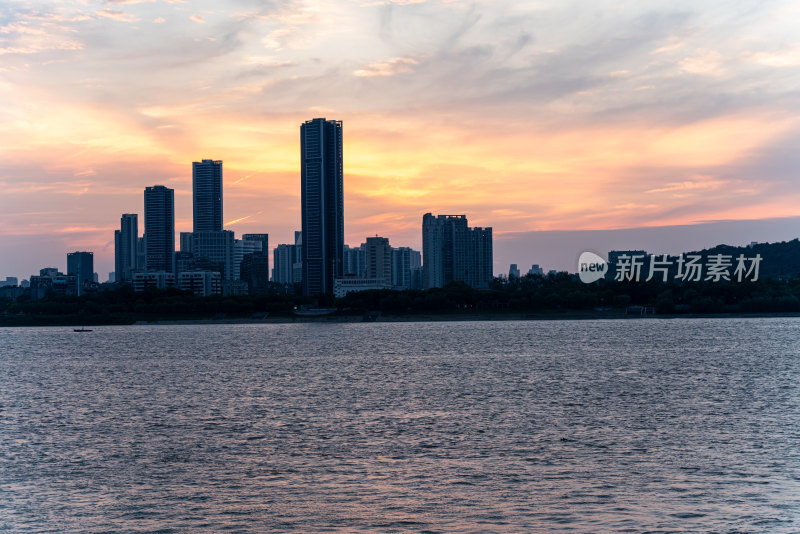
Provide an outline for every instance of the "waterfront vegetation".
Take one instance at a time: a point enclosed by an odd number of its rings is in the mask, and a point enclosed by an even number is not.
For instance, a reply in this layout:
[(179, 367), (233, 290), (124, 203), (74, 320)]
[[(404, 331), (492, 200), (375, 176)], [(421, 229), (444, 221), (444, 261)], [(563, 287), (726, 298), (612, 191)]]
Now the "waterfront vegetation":
[(351, 293), (340, 299), (329, 296), (315, 299), (276, 292), (264, 295), (200, 297), (175, 289), (134, 292), (129, 285), (78, 297), (50, 294), (36, 301), (22, 296), (15, 301), (7, 298), (0, 299), (0, 325), (127, 324), (139, 321), (293, 317), (293, 310), (301, 306), (336, 307), (340, 316), (357, 316), (379, 312), (384, 316), (515, 316), (519, 317), (610, 316), (639, 312), (631, 306), (647, 307), (649, 312), (662, 315), (675, 314), (706, 314), (787, 313), (800, 312), (800, 278), (789, 280), (765, 279), (754, 282), (713, 282), (681, 283), (600, 281), (593, 284), (584, 284), (571, 275), (560, 273), (546, 276), (530, 275), (517, 279), (495, 278), (488, 289), (478, 290), (458, 282), (437, 289), (404, 291), (378, 290)]

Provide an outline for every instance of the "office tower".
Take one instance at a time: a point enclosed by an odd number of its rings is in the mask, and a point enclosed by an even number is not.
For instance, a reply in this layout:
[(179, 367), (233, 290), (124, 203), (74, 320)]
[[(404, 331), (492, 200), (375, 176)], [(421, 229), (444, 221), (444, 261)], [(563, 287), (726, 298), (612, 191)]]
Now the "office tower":
[(220, 231), (192, 232), (192, 248), (195, 260), (195, 266), (207, 270), (219, 272), (224, 280), (234, 280), (236, 273), (234, 267), (234, 231)]
[(365, 247), (366, 269), (366, 278), (371, 279), (381, 279), (390, 285), (392, 281), (392, 264), (391, 260), (392, 250), (389, 244), (389, 239), (376, 236), (376, 237), (367, 237)]
[(120, 221), (120, 230), (115, 230), (115, 281), (122, 282), (132, 280), (132, 274), (137, 268), (138, 214), (123, 214)]
[(400, 247), (392, 250), (392, 286), (399, 289), (419, 289), (419, 287), (414, 287), (413, 280), (413, 273), (415, 269), (420, 269), (421, 265), (421, 257), (420, 252), (407, 247)]
[(77, 276), (80, 284), (93, 281), (93, 252), (74, 252), (67, 254), (67, 274)]
[(192, 162), (193, 176), (193, 232), (217, 232), (222, 230), (222, 161), (207, 160), (205, 159), (200, 162)]
[(301, 196), (303, 245), (302, 250), (302, 281), (303, 295), (315, 295), (333, 292), (333, 280), (343, 276), (344, 219), (343, 214), (343, 136), (342, 122), (317, 118), (301, 124)]
[(242, 234), (242, 240), (249, 241), (256, 241), (261, 243), (261, 247), (260, 249), (261, 253), (268, 256), (269, 247), (268, 246), (269, 242), (267, 233), (252, 233), (248, 234)]
[(84, 284), (94, 282), (93, 259), (93, 252), (75, 252), (67, 254), (67, 275), (75, 276), (77, 287), (77, 294), (81, 296)]
[(509, 279), (514, 278), (520, 278), (520, 271), (517, 264), (510, 264), (509, 272), (508, 275)]
[(147, 187), (144, 192), (144, 225), (145, 263), (147, 271), (157, 271), (174, 272), (174, 255), (175, 249), (174, 236), (174, 190), (160, 185)]
[(441, 287), (452, 281), (463, 281), (471, 286), (480, 288), (487, 287), (492, 278), (492, 228), (469, 228), (466, 215), (440, 215), (436, 217), (428, 213), (423, 216), (423, 284), (425, 288)]

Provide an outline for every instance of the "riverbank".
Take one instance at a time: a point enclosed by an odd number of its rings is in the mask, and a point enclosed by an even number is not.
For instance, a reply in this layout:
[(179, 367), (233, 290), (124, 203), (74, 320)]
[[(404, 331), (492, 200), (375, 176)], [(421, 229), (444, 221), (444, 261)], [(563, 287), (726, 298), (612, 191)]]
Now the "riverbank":
[(318, 317), (298, 316), (238, 317), (188, 317), (176, 319), (170, 319), (162, 317), (98, 317), (46, 316), (0, 316), (0, 327), (38, 327), (43, 326), (66, 327), (93, 326), (150, 325), (203, 325), (226, 324), (290, 324), (297, 323), (336, 324), (370, 322), (440, 322), (489, 321), (541, 321), (564, 320), (615, 320), (719, 318), (747, 318), (800, 317), (800, 312), (764, 313), (675, 314), (626, 314), (624, 310), (605, 310), (601, 311), (558, 311), (535, 313), (463, 313), (429, 314), (395, 314), (365, 315), (348, 313), (336, 314)]

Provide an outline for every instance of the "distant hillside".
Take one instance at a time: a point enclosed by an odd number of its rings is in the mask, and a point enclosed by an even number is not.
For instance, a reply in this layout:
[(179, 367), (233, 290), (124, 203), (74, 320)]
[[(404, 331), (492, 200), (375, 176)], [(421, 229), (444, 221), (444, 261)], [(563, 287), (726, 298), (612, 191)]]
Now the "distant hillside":
[[(757, 244), (752, 246), (733, 246), (722, 244), (709, 249), (684, 253), (684, 258), (694, 254), (702, 257), (701, 263), (705, 265), (709, 262), (709, 258), (720, 254), (729, 257), (732, 264), (731, 273), (736, 265), (738, 256), (742, 255), (749, 260), (759, 255), (761, 259), (759, 266), (759, 279), (769, 278), (785, 280), (800, 276), (800, 240), (794, 239), (790, 241)], [(623, 254), (641, 254), (645, 251), (610, 251), (608, 257), (610, 265), (606, 279), (613, 280), (618, 270), (618, 257)], [(667, 256), (673, 264), (669, 271), (670, 277), (674, 279), (677, 273), (677, 264), (678, 256)], [(643, 277), (647, 277), (650, 260), (646, 260), (642, 270)], [(659, 259), (660, 255), (655, 253)]]

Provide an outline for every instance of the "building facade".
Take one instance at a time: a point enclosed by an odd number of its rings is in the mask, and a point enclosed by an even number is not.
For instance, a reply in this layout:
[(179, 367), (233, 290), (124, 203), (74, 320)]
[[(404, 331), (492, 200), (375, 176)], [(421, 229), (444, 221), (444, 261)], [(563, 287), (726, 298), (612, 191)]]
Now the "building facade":
[(77, 277), (80, 295), (80, 287), (87, 283), (91, 283), (94, 281), (93, 256), (93, 252), (75, 252), (67, 254), (67, 274)]
[(333, 292), (333, 281), (343, 275), (344, 220), (343, 211), (343, 133), (342, 122), (317, 118), (301, 124), (301, 210), (303, 243), (302, 250), (302, 286), (304, 295), (315, 295)]
[(162, 271), (174, 274), (175, 231), (174, 216), (174, 190), (160, 185), (145, 188), (144, 197), (144, 222), (145, 230), (144, 234), (145, 264), (147, 271)]
[(365, 245), (366, 275), (366, 279), (382, 279), (391, 285), (392, 279), (392, 250), (388, 238), (376, 237), (367, 237)]
[(475, 288), (486, 288), (493, 277), (492, 228), (469, 228), (466, 215), (443, 215), (435, 216), (428, 213), (423, 216), (422, 232), (423, 236), (423, 258), (422, 272), (424, 288), (442, 287), (446, 284), (455, 281), (462, 281)]
[(204, 159), (200, 162), (192, 162), (193, 186), (193, 232), (218, 232), (222, 230), (223, 221), (222, 180), (222, 161), (208, 160)]
[(233, 231), (222, 230), (222, 231), (192, 232), (192, 248), (195, 261), (195, 267), (200, 264), (204, 265), (203, 270), (210, 270), (219, 272), (224, 280), (234, 280), (236, 273), (234, 262), (234, 255), (235, 241)]
[(132, 275), (137, 269), (138, 214), (122, 214), (120, 221), (120, 229), (115, 231), (115, 281), (120, 282), (131, 281)]
[(280, 244), (273, 250), (273, 259), (272, 280), (273, 282), (286, 285), (295, 283), (294, 278), (294, 265), (297, 259), (296, 245), (284, 244)]
[(420, 252), (407, 247), (392, 248), (392, 284), (394, 288), (402, 290), (409, 289), (420, 289), (414, 285), (414, 271), (420, 269), (421, 265), (421, 256)]

